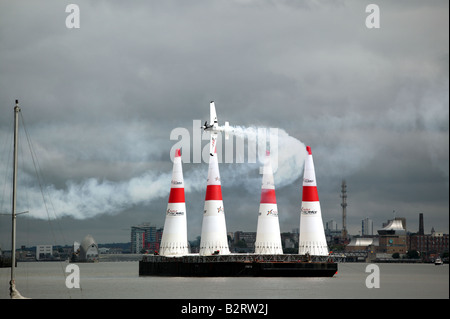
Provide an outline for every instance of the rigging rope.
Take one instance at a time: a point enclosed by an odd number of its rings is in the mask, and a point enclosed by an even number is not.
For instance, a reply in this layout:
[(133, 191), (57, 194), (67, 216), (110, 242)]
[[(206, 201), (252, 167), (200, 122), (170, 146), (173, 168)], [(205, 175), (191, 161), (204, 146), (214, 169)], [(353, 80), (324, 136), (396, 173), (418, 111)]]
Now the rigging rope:
[[(30, 137), (22, 112), (20, 112), (20, 118), (30, 152), (33, 165), (35, 173), (41, 194), (43, 202), (47, 215), (47, 219), (51, 232), (55, 246), (57, 243), (56, 237), (52, 221), (52, 217), (50, 215), (49, 206), (53, 212), (53, 218), (56, 222), (57, 227), (65, 245), (68, 246), (64, 235), (61, 229), (61, 226), (58, 222), (58, 217), (56, 213), (56, 210), (49, 194), (44, 194), (43, 180), (41, 174), (41, 169), (36, 153), (35, 148)], [(63, 261), (59, 262), (64, 279), (66, 278), (65, 269), (63, 266)], [(70, 298), (70, 291), (68, 291), (69, 296)]]

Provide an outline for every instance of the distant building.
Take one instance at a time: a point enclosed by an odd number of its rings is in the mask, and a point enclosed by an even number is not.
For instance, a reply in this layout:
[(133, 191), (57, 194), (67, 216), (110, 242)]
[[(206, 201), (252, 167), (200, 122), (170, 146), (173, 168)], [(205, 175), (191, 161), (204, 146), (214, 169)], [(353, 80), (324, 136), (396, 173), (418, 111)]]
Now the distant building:
[(253, 252), (255, 248), (256, 234), (256, 232), (248, 232), (238, 231), (234, 233), (234, 238), (233, 245), (236, 251), (240, 251)]
[(91, 262), (98, 261), (99, 255), (99, 251), (98, 246), (91, 235), (87, 235), (83, 240), (80, 245), (80, 250), (78, 258), (78, 261), (85, 262)]
[(346, 247), (345, 250), (348, 251), (366, 251), (370, 249), (378, 250), (379, 244), (379, 238), (375, 237), (366, 238), (364, 237), (353, 237), (350, 242)]
[(131, 253), (140, 253), (144, 251), (148, 251), (152, 252), (159, 251), (163, 230), (162, 228), (158, 228), (147, 223), (145, 223), (140, 225), (131, 227)]
[[(383, 223), (382, 224), (383, 229), (385, 227), (386, 227), (390, 224), (391, 224), (393, 220), (399, 221), (400, 222), (402, 226), (401, 226), (405, 231), (406, 229), (406, 218), (402, 217), (397, 217), (392, 220), (388, 220), (387, 222)], [(397, 221), (396, 224), (398, 223)]]
[(402, 254), (406, 254), (407, 250), (407, 238), (405, 226), (407, 221), (403, 218), (396, 218), (392, 220), (389, 220), (382, 229), (378, 230), (379, 238), (379, 247), (378, 251), (382, 253), (391, 254), (397, 253)]
[(80, 245), (80, 243), (76, 241), (73, 243), (73, 250), (75, 253), (79, 253)]
[(338, 228), (337, 222), (333, 220), (331, 220), (325, 223), (325, 234), (328, 245), (333, 246), (331, 245), (337, 244), (341, 241), (342, 237), (342, 230)]
[(36, 260), (43, 260), (52, 258), (53, 254), (53, 246), (51, 245), (37, 245), (36, 248)]
[(144, 251), (145, 243), (145, 229), (141, 227), (137, 226), (132, 226), (131, 229), (131, 253), (140, 253)]
[(374, 235), (373, 228), (373, 222), (371, 219), (367, 218), (366, 218), (362, 220), (362, 233), (361, 231), (362, 236), (370, 236)]
[(336, 221), (332, 220), (331, 220), (327, 222), (326, 221), (326, 225), (325, 230), (336, 231), (338, 231), (338, 226)]
[(293, 229), (293, 231), (291, 232), (284, 232), (280, 234), (283, 247), (283, 249), (296, 249), (295, 253), (297, 253), (298, 249), (298, 245), (299, 237), (298, 229)]
[(298, 241), (296, 246), (296, 242), (291, 238), (285, 238), (283, 242), (284, 246), (284, 248), (289, 249), (287, 248), (291, 249), (298, 248)]
[(110, 252), (110, 248), (108, 248), (102, 247), (104, 248), (99, 248), (99, 254), (109, 254)]
[(418, 235), (424, 235), (424, 224), (423, 213), (420, 213), (419, 216), (419, 230)]
[(449, 251), (449, 234), (437, 233), (432, 229), (432, 234), (421, 234), (420, 229), (417, 234), (413, 234), (409, 236), (409, 250), (419, 252), (422, 259), (426, 260), (433, 256), (437, 256)]

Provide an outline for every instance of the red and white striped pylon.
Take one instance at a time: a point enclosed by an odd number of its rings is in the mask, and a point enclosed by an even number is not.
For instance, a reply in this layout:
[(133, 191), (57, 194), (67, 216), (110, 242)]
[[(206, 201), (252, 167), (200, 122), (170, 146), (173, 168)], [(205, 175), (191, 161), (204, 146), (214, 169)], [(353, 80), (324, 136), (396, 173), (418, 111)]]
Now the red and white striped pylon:
[(255, 245), (255, 254), (283, 254), (278, 216), (278, 212), (275, 189), (273, 173), (270, 157), (270, 152), (267, 150), (263, 169), (263, 173), (260, 204), (257, 227), (257, 231)]
[(305, 160), (303, 182), (303, 189), (301, 210), (300, 219), (299, 250), (299, 255), (324, 256), (328, 255), (328, 249), (323, 224), (319, 199), (318, 195), (316, 179), (311, 147), (307, 145), (307, 150), (308, 154)]
[(224, 208), (222, 197), (220, 177), (216, 150), (212, 156), (210, 156), (207, 184), (205, 199), (201, 238), (199, 255), (225, 254), (229, 254), (228, 240), (227, 235)]
[(159, 254), (165, 256), (177, 256), (189, 254), (189, 249), (187, 237), (186, 207), (185, 200), (184, 180), (183, 176), (181, 158), (181, 150), (176, 148), (173, 164), (173, 168), (170, 193), (166, 213), (164, 228), (160, 246)]

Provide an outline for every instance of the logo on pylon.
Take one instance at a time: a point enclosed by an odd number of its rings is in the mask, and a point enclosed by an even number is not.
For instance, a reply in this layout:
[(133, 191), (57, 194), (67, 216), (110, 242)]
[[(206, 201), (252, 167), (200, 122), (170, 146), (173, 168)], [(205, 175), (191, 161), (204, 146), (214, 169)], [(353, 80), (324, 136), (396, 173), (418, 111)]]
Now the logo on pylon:
[(272, 216), (278, 216), (278, 212), (273, 209), (272, 209), (268, 211), (267, 212), (267, 216), (271, 215)]
[(308, 208), (306, 208), (302, 207), (301, 210), (302, 214), (308, 215), (312, 215), (317, 214), (317, 211), (313, 210), (311, 210)]
[(179, 211), (176, 209), (167, 209), (166, 214), (166, 215), (171, 216), (180, 216), (184, 215), (184, 211)]

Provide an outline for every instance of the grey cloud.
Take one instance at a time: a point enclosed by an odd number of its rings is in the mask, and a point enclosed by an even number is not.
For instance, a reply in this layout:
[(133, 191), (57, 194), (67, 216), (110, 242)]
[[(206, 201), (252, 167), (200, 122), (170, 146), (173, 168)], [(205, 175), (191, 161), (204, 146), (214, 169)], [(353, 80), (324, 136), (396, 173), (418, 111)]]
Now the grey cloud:
[[(118, 187), (149, 172), (159, 177), (171, 172), (170, 149), (177, 142), (169, 139), (172, 128), (183, 127), (192, 132), (192, 120), (208, 118), (208, 102), (215, 99), (220, 121), (229, 120), (232, 125), (281, 128), (294, 139), (312, 146), (324, 219), (333, 218), (339, 222), (339, 180), (346, 178), (353, 193), (349, 212), (356, 234), (361, 217), (377, 215), (377, 222), (390, 218), (393, 209), (411, 219), (412, 230), (418, 211), (431, 207), (426, 213), (442, 225), (448, 224), (448, 196), (441, 191), (448, 190), (448, 27), (448, 1), (426, 2), (422, 1), (378, 2), (381, 10), (381, 29), (372, 31), (365, 27), (365, 4), (358, 1), (325, 2), (321, 1), (189, 1), (135, 1), (125, 4), (119, 1), (78, 1), (81, 11), (81, 29), (70, 30), (65, 27), (65, 5), (59, 1), (33, 1), (19, 4), (13, 1), (3, 1), (0, 5), (0, 108), (0, 142), (9, 134), (13, 103), (18, 98), (38, 152), (47, 186), (58, 192), (76, 194), (85, 181), (97, 181), (90, 185), (100, 189), (112, 183)], [(256, 219), (243, 213), (258, 201), (258, 169), (246, 169), (244, 182), (230, 182), (237, 172), (231, 164), (221, 164), (226, 214), (231, 227), (253, 228)], [(296, 164), (297, 170), (291, 172), (292, 179), (277, 188), (283, 225), (298, 225), (301, 168)], [(116, 212), (116, 220), (122, 220), (122, 214), (130, 214), (130, 225), (145, 218), (161, 222), (167, 199), (162, 195), (152, 202), (141, 201), (135, 206)], [(185, 173), (197, 186), (192, 186), (190, 210), (202, 212), (202, 179), (208, 173), (194, 175), (205, 168), (205, 164), (185, 164)], [(200, 218), (193, 212), (189, 224), (194, 237)], [(394, 178), (398, 181), (384, 194), (382, 185)], [(420, 185), (423, 176), (433, 176), (427, 182), (426, 193)], [(247, 222), (238, 224), (233, 218), (234, 210)], [(6, 172), (3, 152), (0, 172)], [(104, 216), (112, 229), (114, 219)], [(246, 195), (249, 204), (242, 204)], [(416, 201), (427, 194), (420, 204)], [(161, 189), (167, 187), (161, 179)], [(105, 205), (112, 201), (105, 197)]]

